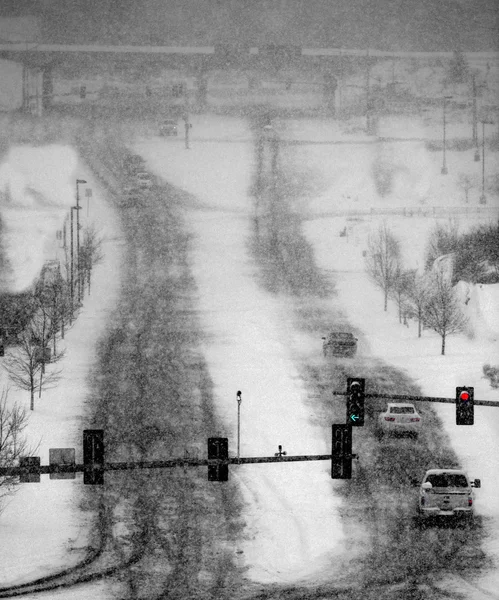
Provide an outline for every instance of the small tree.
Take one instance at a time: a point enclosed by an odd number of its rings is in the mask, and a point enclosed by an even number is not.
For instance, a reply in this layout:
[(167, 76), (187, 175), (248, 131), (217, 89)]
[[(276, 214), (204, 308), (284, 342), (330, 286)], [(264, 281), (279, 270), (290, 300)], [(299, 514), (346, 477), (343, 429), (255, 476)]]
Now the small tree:
[(456, 222), (449, 221), (448, 225), (437, 224), (430, 233), (429, 239), (427, 244), (426, 253), (426, 268), (431, 268), (435, 259), (441, 256), (455, 252), (459, 247), (459, 242), (458, 227)]
[(366, 271), (371, 279), (384, 293), (384, 310), (387, 311), (388, 296), (393, 289), (396, 281), (401, 271), (400, 262), (400, 244), (384, 223), (374, 234), (369, 235), (366, 259)]
[(86, 281), (90, 294), (91, 278), (92, 268), (103, 260), (102, 239), (98, 236), (98, 232), (94, 226), (90, 226), (85, 231), (80, 249), (80, 275), (83, 289)]
[[(42, 389), (50, 389), (59, 381), (61, 372), (60, 370), (54, 371), (47, 375), (44, 373), (45, 369), (45, 346), (40, 346), (40, 333), (29, 327), (19, 338), (20, 343), (4, 361), (4, 367), (14, 385), (20, 389), (30, 391), (30, 409), (34, 411), (34, 397), (36, 389), (38, 386), (41, 394)], [(56, 362), (64, 353), (60, 353), (51, 357), (51, 362)]]
[[(15, 404), (9, 408), (8, 401), (8, 392), (5, 388), (0, 391), (0, 467), (5, 468), (19, 466), (19, 458), (32, 454), (35, 449), (29, 449), (23, 434), (28, 422), (28, 415), (26, 410)], [(15, 487), (19, 482), (18, 477), (0, 477), (0, 499), (13, 492)]]
[(463, 190), (465, 194), (465, 202), (468, 203), (469, 201), (469, 190), (476, 188), (476, 178), (472, 175), (461, 173), (458, 178), (458, 182), (460, 186)]
[(431, 286), (425, 312), (425, 321), (427, 325), (441, 336), (441, 354), (445, 355), (446, 336), (463, 331), (466, 324), (466, 319), (462, 313), (459, 303), (449, 279), (440, 269), (431, 274)]
[(408, 307), (408, 294), (412, 280), (414, 279), (414, 271), (408, 270), (404, 270), (399, 266), (398, 271), (395, 278), (390, 294), (397, 304), (399, 316), (399, 323), (402, 323), (402, 318), (404, 314), (406, 314)]
[(414, 277), (410, 280), (407, 291), (408, 315), (412, 318), (417, 319), (418, 323), (418, 337), (421, 337), (422, 325), (423, 324), (429, 295), (428, 282), (426, 275), (419, 275), (414, 273)]

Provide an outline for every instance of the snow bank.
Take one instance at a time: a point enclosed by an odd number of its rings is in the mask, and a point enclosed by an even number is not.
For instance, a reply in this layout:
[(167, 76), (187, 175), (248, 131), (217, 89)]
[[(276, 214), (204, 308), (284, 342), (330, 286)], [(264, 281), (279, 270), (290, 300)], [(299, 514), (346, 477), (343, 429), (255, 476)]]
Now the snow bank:
[(470, 337), (487, 340), (488, 341), (495, 342), (499, 340), (499, 284), (471, 284), (467, 282), (459, 281), (455, 288), (462, 304), (462, 308), (463, 312), (468, 319), (467, 332)]
[[(84, 298), (84, 304), (77, 319), (58, 345), (66, 348), (66, 355), (56, 366), (62, 370), (62, 378), (55, 388), (35, 395), (35, 410), (31, 413), (27, 431), (28, 442), (37, 448), (34, 455), (41, 457), (41, 464), (49, 464), (49, 448), (76, 448), (76, 463), (82, 463), (82, 434), (89, 375), (95, 361), (95, 347), (114, 309), (119, 290), (121, 255), (119, 244), (120, 227), (115, 212), (104, 200), (104, 195), (92, 177), (78, 161), (77, 155), (70, 147), (50, 146), (44, 148), (14, 147), (0, 170), (3, 190), (10, 187), (12, 194), (2, 198), (2, 219), (8, 228), (7, 254), (12, 265), (16, 266), (11, 287), (14, 291), (29, 286), (45, 261), (58, 256), (62, 251), (56, 242), (56, 234), (75, 199), (74, 184), (77, 178), (85, 178), (94, 191), (90, 204), (82, 202), (81, 227), (94, 223), (103, 242), (104, 261), (92, 271), (92, 295)], [(80, 473), (75, 480), (51, 480), (43, 474), (40, 484), (22, 484), (0, 514), (0, 585), (13, 585), (46, 575), (79, 562), (85, 555), (88, 545), (88, 522), (92, 515), (82, 512), (79, 505), (83, 490), (82, 477)], [(16, 402), (29, 409), (29, 393), (10, 387), (9, 402)], [(0, 387), (8, 384), (7, 373), (0, 367)], [(88, 592), (74, 597), (91, 597)], [(18, 255), (22, 249), (22, 260)]]
[(9, 292), (20, 292), (30, 287), (40, 272), (45, 260), (56, 258), (55, 254), (57, 250), (56, 235), (57, 230), (61, 229), (71, 206), (75, 204), (75, 179), (74, 174), (77, 164), (77, 156), (72, 148), (58, 145), (52, 145), (41, 148), (22, 146), (12, 148), (0, 166), (0, 215), (4, 228), (2, 234), (4, 251), (9, 270), (5, 275)]

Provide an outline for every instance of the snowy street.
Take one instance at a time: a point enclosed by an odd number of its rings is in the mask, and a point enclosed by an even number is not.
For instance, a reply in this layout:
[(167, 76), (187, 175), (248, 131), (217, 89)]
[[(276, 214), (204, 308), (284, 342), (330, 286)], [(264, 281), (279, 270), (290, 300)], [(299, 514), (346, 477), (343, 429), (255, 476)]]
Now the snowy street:
[[(195, 285), (185, 312), (198, 321), (203, 334), (190, 342), (204, 358), (221, 430), (206, 433), (229, 436), (230, 455), (236, 455), (237, 408), (236, 391), (241, 389), (241, 456), (272, 456), (280, 444), (289, 455), (329, 453), (331, 423), (344, 419), (341, 400), (331, 400), (327, 390), (343, 388), (346, 376), (362, 376), (392, 394), (395, 380), (406, 389), (452, 397), (455, 385), (474, 385), (476, 399), (498, 399), (482, 376), (481, 367), (499, 352), (496, 296), (475, 295), (473, 325), (486, 334), (470, 341), (463, 333), (449, 338), (446, 357), (440, 357), (439, 335), (426, 330), (418, 340), (416, 324), (400, 325), (394, 304), (384, 313), (381, 293), (366, 279), (363, 256), (368, 233), (383, 220), (375, 215), (352, 218), (329, 215), (354, 202), (366, 210), (384, 205), (420, 207), (422, 197), (428, 207), (452, 204), (452, 182), (435, 188), (435, 177), (426, 177), (432, 156), (418, 146), (418, 161), (383, 142), (383, 161), (398, 164), (391, 195), (381, 200), (370, 174), (379, 157), (377, 147), (358, 144), (328, 147), (283, 145), (279, 158), (280, 179), (296, 191), (273, 209), (249, 195), (257, 171), (252, 134), (245, 120), (199, 116), (193, 118), (192, 147), (185, 151), (182, 140), (162, 140), (154, 136), (138, 140), (134, 145), (152, 173), (191, 195), (174, 199), (182, 215), (185, 234), (161, 207), (168, 197), (145, 193), (142, 202), (123, 211), (128, 232), (136, 235), (141, 258), (136, 289), (124, 293), (123, 315), (115, 312), (122, 284), (123, 232), (99, 185), (72, 155), (67, 177), (85, 177), (94, 191), (89, 216), (100, 226), (105, 242), (105, 260), (95, 271), (92, 289), (73, 328), (67, 333), (64, 384), (41, 398), (51, 409), (36, 410), (34, 416), (43, 439), (40, 454), (45, 463), (49, 447), (79, 446), (78, 432), (95, 345), (110, 323), (120, 328), (135, 304), (143, 311), (150, 310), (165, 330), (152, 330), (147, 313), (126, 333), (128, 345), (142, 357), (137, 329), (152, 339), (147, 352), (153, 385), (162, 357), (150, 353), (168, 334), (168, 308), (162, 307), (167, 288), (188, 268)], [(494, 593), (497, 579), (493, 569), (499, 558), (499, 510), (495, 455), (499, 424), (494, 409), (476, 408), (476, 427), (464, 430), (453, 425), (453, 406), (436, 406), (452, 450), (471, 475), (482, 478), (482, 489), (477, 492), (477, 512), (491, 531), (482, 545), (479, 537), (465, 544), (466, 531), (454, 530), (419, 532), (408, 527), (414, 508), (411, 495), (403, 492), (409, 474), (421, 478), (429, 456), (422, 456), (422, 465), (406, 439), (373, 446), (372, 423), (355, 432), (354, 450), (361, 454), (352, 482), (332, 481), (329, 462), (230, 467), (230, 482), (241, 495), (244, 525), (240, 535), (228, 545), (228, 551), (250, 585), (344, 585), (351, 580), (356, 559), (365, 562), (358, 584), (365, 595), (380, 572), (378, 584), (383, 586), (386, 557), (410, 572), (429, 541), (436, 542), (420, 568), (429, 572), (433, 593), (453, 576), (465, 550), (478, 561), (482, 551), (488, 562), (477, 587), (466, 577), (454, 584), (460, 592), (472, 586), (468, 597), (479, 600)], [(1, 580), (13, 585), (65, 565), (69, 547), (77, 563), (85, 546), (85, 523), (67, 507), (76, 505), (81, 482), (47, 482), (39, 486), (23, 486), (3, 513), (11, 527), (9, 537), (22, 543), (2, 561)], [(58, 513), (69, 525), (55, 529), (47, 517), (38, 538), (50, 540), (51, 552), (40, 561), (40, 549), (23, 550), (33, 524), (27, 517), (18, 522), (19, 502), (26, 506), (38, 505), (51, 514), (55, 484), (67, 490)], [(426, 238), (434, 218), (396, 215), (389, 224), (401, 239), (404, 258), (410, 266), (421, 266)], [(354, 329), (360, 340), (358, 358), (327, 363), (322, 354), (321, 336), (337, 325)], [(257, 249), (275, 229), (281, 240), (282, 274), (277, 263), (266, 263)], [(124, 419), (146, 419), (135, 424), (139, 436), (151, 431), (155, 420), (136, 407), (122, 406)], [(70, 598), (112, 597), (113, 586), (79, 587)], [(164, 439), (149, 444), (149, 453), (182, 452), (184, 440)], [(123, 387), (141, 402), (140, 381), (125, 366)], [(429, 434), (423, 439), (436, 457), (442, 454), (447, 438), (431, 439)], [(305, 139), (319, 137), (313, 122), (295, 124)], [(51, 418), (59, 422), (62, 408), (67, 406), (67, 440)], [(141, 490), (122, 481), (117, 489), (133, 498)], [(294, 281), (294, 293), (274, 287), (282, 275), (284, 281)], [(70, 407), (62, 402), (73, 396), (74, 377), (81, 397)], [(187, 257), (178, 258), (176, 252), (184, 245), (184, 235), (191, 240)], [(400, 526), (407, 533), (397, 549), (391, 546)], [(493, 209), (475, 215), (473, 223), (488, 222)], [(204, 439), (192, 431), (186, 437), (203, 449)], [(115, 511), (128, 510), (128, 501), (116, 499)], [(441, 427), (429, 410), (430, 433)], [(400, 489), (391, 489), (387, 482), (400, 476)], [(448, 164), (458, 167), (460, 154), (452, 153)], [(156, 490), (152, 478), (146, 485), (145, 497)], [(158, 475), (156, 494), (169, 480)], [(133, 443), (132, 432), (124, 433), (123, 445)], [(173, 419), (169, 414), (157, 413), (157, 421)], [(298, 247), (303, 253), (295, 265), (292, 258)], [(54, 228), (52, 223), (42, 238), (49, 240)], [(379, 482), (370, 473), (377, 463)], [(23, 565), (28, 559), (34, 568), (28, 572)], [(29, 512), (38, 523), (41, 512)], [(396, 472), (406, 462), (408, 473)], [(116, 532), (121, 544), (127, 534)], [(340, 177), (350, 164), (350, 176)], [(159, 528), (156, 543), (163, 544)], [(19, 183), (20, 198), (26, 189)], [(299, 193), (303, 181), (307, 193)]]

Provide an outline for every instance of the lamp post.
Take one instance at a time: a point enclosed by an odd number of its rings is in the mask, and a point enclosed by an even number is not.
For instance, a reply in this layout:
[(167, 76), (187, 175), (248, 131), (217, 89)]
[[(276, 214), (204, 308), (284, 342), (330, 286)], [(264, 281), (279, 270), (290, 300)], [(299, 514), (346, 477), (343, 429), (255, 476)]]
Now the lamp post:
[(70, 321), (71, 323), (73, 318), (74, 302), (74, 246), (73, 221), (74, 223), (73, 215), (73, 211), (77, 207), (71, 207), (70, 212), (71, 217), (70, 220), (70, 301), (71, 305), (70, 310)]
[(472, 133), (473, 143), (475, 147), (474, 161), (479, 163), (480, 159), (478, 144), (478, 128), (477, 121), (478, 123), (477, 114), (477, 105), (476, 98), (477, 100), (476, 91), (476, 77), (474, 73), (472, 76), (472, 88), (473, 100), (472, 109), (473, 113), (472, 128)]
[(80, 260), (80, 241), (79, 230), (80, 232), (79, 215), (80, 206), (79, 203), (79, 190), (78, 185), (87, 183), (87, 181), (82, 179), (76, 179), (76, 207), (77, 213), (76, 218), (77, 222), (76, 226), (77, 246), (77, 274), (78, 296), (78, 301), (81, 302), (81, 274), (80, 267), (81, 269)]
[(237, 424), (237, 458), (239, 462), (240, 454), (240, 408), (242, 400), (241, 395), (241, 391), (238, 391), (237, 394), (238, 411)]
[(494, 123), (491, 121), (482, 120), (482, 193), (480, 197), (480, 204), (486, 204), (485, 185), (485, 125)]
[(443, 101), (443, 166), (442, 164), (441, 174), (447, 174), (448, 172), (446, 161), (446, 101), (452, 98), (452, 96), (444, 96)]

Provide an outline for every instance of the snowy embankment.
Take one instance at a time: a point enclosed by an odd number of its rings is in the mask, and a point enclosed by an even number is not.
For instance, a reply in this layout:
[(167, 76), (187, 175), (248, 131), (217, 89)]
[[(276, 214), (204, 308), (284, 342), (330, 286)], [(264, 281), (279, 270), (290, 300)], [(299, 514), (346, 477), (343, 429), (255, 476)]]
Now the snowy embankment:
[[(104, 195), (91, 175), (79, 161), (76, 153), (69, 147), (53, 145), (39, 148), (15, 147), (10, 151), (0, 169), (0, 213), (5, 230), (6, 256), (12, 268), (8, 281), (10, 291), (20, 291), (30, 287), (46, 260), (58, 259), (64, 264), (61, 242), (55, 238), (66, 220), (69, 228), (69, 210), (75, 203), (76, 178), (85, 179), (88, 184), (80, 185), (81, 211), (80, 223), (83, 228), (94, 223), (102, 242), (104, 261), (93, 269), (91, 296), (85, 296), (77, 319), (58, 345), (65, 348), (65, 356), (57, 365), (62, 377), (55, 388), (44, 391), (41, 397), (35, 396), (35, 409), (30, 415), (27, 436), (42, 464), (49, 464), (49, 448), (76, 448), (76, 463), (82, 463), (82, 431), (85, 427), (85, 400), (95, 358), (95, 348), (116, 302), (120, 284), (121, 253), (118, 242), (120, 229), (115, 212), (104, 200)], [(88, 548), (88, 524), (92, 515), (79, 509), (83, 494), (82, 476), (78, 474), (75, 480), (51, 480), (44, 474), (39, 484), (22, 484), (6, 502), (4, 510), (0, 514), (0, 586), (12, 585), (44, 576), (78, 562), (84, 557)], [(8, 403), (16, 402), (29, 409), (29, 392), (16, 389), (10, 386)], [(0, 386), (8, 385), (7, 373), (0, 368)], [(93, 196), (88, 199), (83, 191), (88, 187), (93, 189)], [(9, 348), (6, 353), (15, 352), (15, 348)]]

